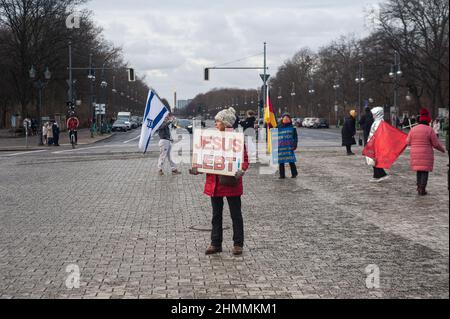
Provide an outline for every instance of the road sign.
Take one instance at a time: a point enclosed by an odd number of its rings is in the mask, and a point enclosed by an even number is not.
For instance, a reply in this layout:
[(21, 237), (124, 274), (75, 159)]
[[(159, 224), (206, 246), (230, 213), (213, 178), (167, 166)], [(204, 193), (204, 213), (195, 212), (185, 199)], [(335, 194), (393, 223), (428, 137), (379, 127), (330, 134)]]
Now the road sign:
[(105, 115), (106, 113), (106, 105), (104, 104), (95, 104), (95, 109), (96, 115)]
[(270, 74), (266, 74), (264, 78), (264, 74), (260, 74), (260, 76), (263, 81), (264, 82), (268, 80), (270, 76)]

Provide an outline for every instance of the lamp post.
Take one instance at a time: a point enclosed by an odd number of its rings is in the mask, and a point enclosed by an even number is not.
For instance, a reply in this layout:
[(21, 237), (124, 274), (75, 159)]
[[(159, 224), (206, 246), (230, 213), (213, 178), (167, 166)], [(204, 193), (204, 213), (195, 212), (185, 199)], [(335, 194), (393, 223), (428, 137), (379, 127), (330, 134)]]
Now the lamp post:
[(95, 137), (94, 136), (95, 127), (96, 123), (95, 118), (96, 117), (95, 112), (95, 104), (94, 87), (96, 79), (95, 75), (95, 71), (93, 67), (92, 60), (92, 54), (90, 54), (89, 57), (89, 65), (90, 63), (88, 78), (90, 82), (90, 95), (91, 113), (92, 117), (91, 130), (91, 138)]
[(391, 64), (391, 69), (389, 75), (390, 78), (394, 80), (394, 106), (395, 112), (397, 109), (398, 89), (398, 78), (400, 78), (403, 74), (401, 67), (400, 56), (398, 52), (394, 50), (394, 64)]
[(308, 92), (310, 96), (310, 115), (312, 118), (313, 114), (313, 95), (315, 94), (314, 83), (312, 79), (311, 80), (311, 81)]
[(295, 82), (292, 82), (291, 96), (291, 101), (292, 101), (291, 105), (292, 109), (292, 112), (296, 112), (293, 110), (295, 110), (294, 99), (296, 95), (295, 90)]
[(282, 89), (280, 86), (278, 89), (278, 94), (277, 98), (278, 102), (278, 105), (280, 116), (283, 114), (281, 114), (282, 112), (282, 103), (281, 105), (282, 101), (281, 103), (282, 97)]
[(38, 90), (38, 106), (37, 110), (38, 122), (39, 146), (45, 145), (43, 144), (42, 133), (42, 120), (41, 116), (42, 106), (42, 93), (43, 89), (47, 86), (51, 78), (51, 73), (47, 66), (43, 74), (43, 78), (41, 78), (37, 76), (37, 72), (34, 66), (33, 65), (29, 71), (29, 76), (31, 80), (32, 80), (34, 85)]
[(336, 78), (335, 78), (333, 87), (335, 94), (335, 114), (336, 126), (339, 127), (338, 118), (338, 90), (340, 87), (338, 76), (338, 72), (336, 70)]
[(362, 60), (360, 60), (359, 63), (359, 67), (356, 78), (355, 79), (356, 84), (358, 84), (358, 119), (362, 118), (361, 117), (361, 87), (363, 83), (364, 83), (366, 79), (364, 77), (364, 65)]

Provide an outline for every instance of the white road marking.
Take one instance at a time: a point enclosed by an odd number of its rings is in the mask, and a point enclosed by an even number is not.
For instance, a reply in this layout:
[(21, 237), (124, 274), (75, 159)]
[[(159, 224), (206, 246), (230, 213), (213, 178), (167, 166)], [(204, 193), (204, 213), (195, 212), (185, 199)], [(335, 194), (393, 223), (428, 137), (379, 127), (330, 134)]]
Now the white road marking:
[(107, 145), (91, 147), (81, 148), (72, 149), (68, 150), (52, 152), (52, 154), (58, 154), (65, 153), (82, 151), (87, 150), (102, 148), (117, 147), (128, 147), (128, 145), (118, 144), (114, 144), (112, 145)]
[(46, 152), (48, 150), (36, 150), (38, 151), (33, 151), (23, 152), (11, 154), (5, 155), (7, 157), (11, 157), (20, 155), (24, 155), (34, 153), (42, 152)]
[(130, 142), (138, 139), (139, 137), (140, 139), (140, 135), (139, 135), (134, 138), (127, 141), (123, 142), (123, 144), (126, 144)]

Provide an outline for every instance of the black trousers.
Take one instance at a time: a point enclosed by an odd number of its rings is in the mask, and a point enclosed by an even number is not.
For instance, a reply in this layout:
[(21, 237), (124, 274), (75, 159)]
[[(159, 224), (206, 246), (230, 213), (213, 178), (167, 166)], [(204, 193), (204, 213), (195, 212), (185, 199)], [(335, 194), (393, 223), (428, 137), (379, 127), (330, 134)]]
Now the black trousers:
[[(230, 210), (233, 227), (233, 241), (235, 246), (243, 247), (244, 243), (244, 227), (242, 214), (241, 207), (241, 197), (227, 197), (227, 199)], [(211, 245), (218, 247), (222, 247), (223, 235), (223, 218), (222, 220), (224, 203), (223, 197), (211, 197), (211, 201), (213, 210), (212, 226), (211, 241)]]
[[(292, 176), (298, 176), (298, 173), (297, 168), (295, 163), (289, 163), (289, 164), (291, 171)], [(279, 164), (279, 167), (280, 177), (285, 178), (285, 164)]]
[(346, 145), (347, 154), (352, 153), (351, 146), (352, 145)]
[(428, 181), (429, 173), (430, 172), (422, 171), (417, 171), (417, 185), (424, 186), (426, 186)]
[(386, 176), (388, 174), (383, 170), (385, 169), (373, 167), (374, 172), (373, 177), (373, 178), (378, 179)]

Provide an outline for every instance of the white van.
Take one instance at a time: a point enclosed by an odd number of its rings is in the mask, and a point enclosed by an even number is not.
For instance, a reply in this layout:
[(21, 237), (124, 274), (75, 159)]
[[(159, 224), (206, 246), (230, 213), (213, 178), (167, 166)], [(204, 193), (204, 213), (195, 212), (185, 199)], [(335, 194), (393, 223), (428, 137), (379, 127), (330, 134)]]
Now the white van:
[(129, 129), (131, 129), (131, 112), (119, 112), (117, 116), (117, 120), (123, 120)]

